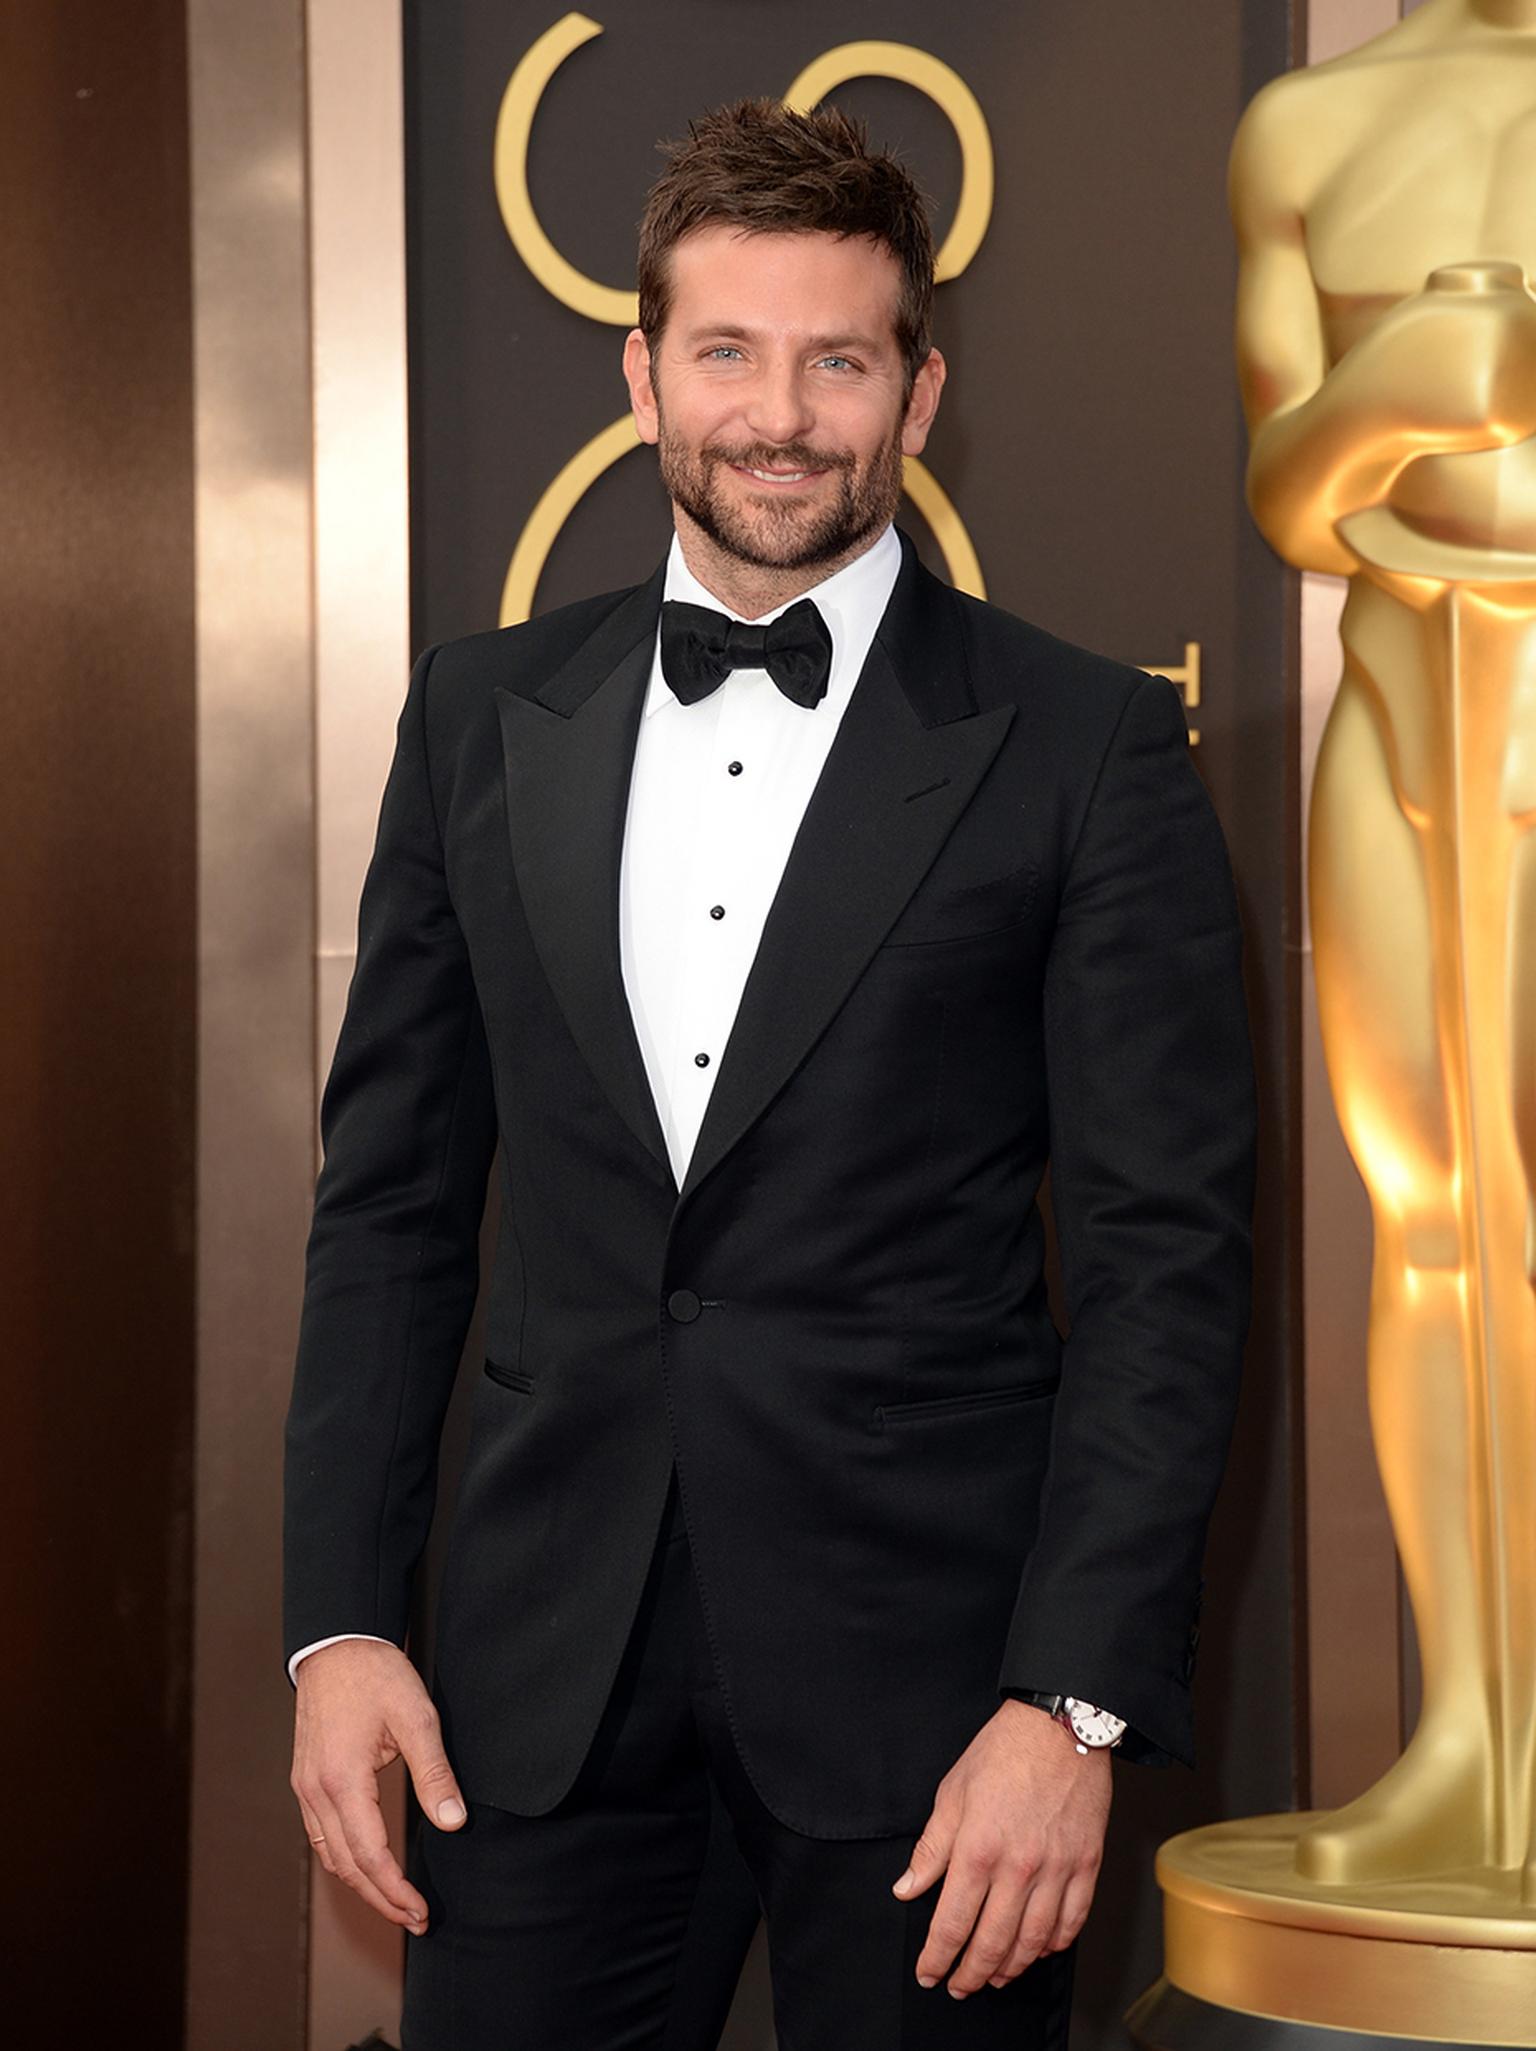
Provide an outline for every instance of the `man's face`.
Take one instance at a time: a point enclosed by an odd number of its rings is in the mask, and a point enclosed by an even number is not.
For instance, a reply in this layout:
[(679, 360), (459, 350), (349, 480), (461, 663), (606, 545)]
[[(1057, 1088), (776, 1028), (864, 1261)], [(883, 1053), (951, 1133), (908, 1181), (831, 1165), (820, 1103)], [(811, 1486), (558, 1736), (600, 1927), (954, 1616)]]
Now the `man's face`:
[(662, 479), (673, 501), (723, 552), (755, 568), (802, 569), (846, 559), (893, 518), (902, 492), (902, 456), (922, 450), (943, 379), (943, 360), (934, 352), (906, 398), (904, 364), (893, 326), (900, 280), (896, 258), (866, 237), (841, 240), (823, 232), (744, 234), (725, 224), (696, 231), (673, 249), (671, 309), (654, 359), (637, 329), (626, 344), (625, 365), (641, 436), (658, 445)]

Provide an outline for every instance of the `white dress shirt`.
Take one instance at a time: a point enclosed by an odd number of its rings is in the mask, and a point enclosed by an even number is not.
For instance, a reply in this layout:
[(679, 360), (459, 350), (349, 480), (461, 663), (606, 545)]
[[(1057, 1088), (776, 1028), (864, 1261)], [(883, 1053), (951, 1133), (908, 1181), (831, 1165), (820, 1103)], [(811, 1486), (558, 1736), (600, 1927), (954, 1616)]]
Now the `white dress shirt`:
[[(681, 1186), (769, 911), (810, 796), (824, 765), (897, 577), (902, 553), (894, 530), (888, 527), (874, 546), (809, 592), (831, 632), (832, 651), (827, 693), (813, 709), (787, 699), (764, 669), (736, 670), (714, 692), (690, 705), (681, 704), (664, 679), (658, 643), (636, 743), (619, 882), (621, 959), (625, 988), (676, 1181)], [(664, 598), (706, 606), (741, 620), (692, 577), (675, 537), (666, 568)], [(787, 609), (788, 601), (756, 622), (765, 625)]]
[[(736, 670), (710, 695), (684, 706), (662, 674), (659, 632), (634, 752), (620, 876), (620, 955), (625, 989), (676, 1181), (681, 1186), (767, 917), (799, 826), (893, 590), (901, 564), (901, 543), (889, 525), (869, 549), (819, 584), (756, 620), (766, 625), (800, 597), (813, 597), (831, 635), (832, 651), (827, 693), (814, 708), (801, 707), (783, 694), (764, 670)], [(664, 598), (702, 605), (742, 620), (691, 575), (675, 535), (666, 564)], [(301, 1659), (331, 1643), (375, 1634), (343, 1633), (302, 1647), (288, 1662), (291, 1680)]]

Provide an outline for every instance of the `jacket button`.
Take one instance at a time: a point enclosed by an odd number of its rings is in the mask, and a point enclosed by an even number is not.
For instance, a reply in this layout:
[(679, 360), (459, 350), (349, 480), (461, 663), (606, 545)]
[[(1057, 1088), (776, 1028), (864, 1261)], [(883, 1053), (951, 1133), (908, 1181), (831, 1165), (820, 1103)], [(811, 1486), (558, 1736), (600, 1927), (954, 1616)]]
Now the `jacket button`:
[(672, 1291), (666, 1302), (667, 1311), (674, 1321), (687, 1324), (697, 1319), (701, 1311), (701, 1300), (693, 1291), (686, 1289)]

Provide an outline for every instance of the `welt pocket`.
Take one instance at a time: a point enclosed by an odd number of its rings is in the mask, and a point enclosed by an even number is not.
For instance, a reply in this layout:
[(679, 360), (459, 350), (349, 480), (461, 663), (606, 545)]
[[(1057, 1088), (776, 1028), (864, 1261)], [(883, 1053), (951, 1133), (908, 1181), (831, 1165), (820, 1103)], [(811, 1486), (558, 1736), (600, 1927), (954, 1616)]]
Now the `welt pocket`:
[(1054, 1392), (1059, 1387), (1060, 1375), (1052, 1375), (997, 1389), (881, 1405), (874, 1411), (874, 1423), (878, 1427), (888, 1423), (924, 1419), (954, 1413), (1003, 1407), (1039, 1398)]
[(520, 1369), (503, 1365), (487, 1357), (483, 1363), (483, 1371), (488, 1378), (510, 1389), (525, 1393), (533, 1392), (534, 1384), (533, 1378)]
[(1040, 885), (1037, 865), (1028, 862), (994, 878), (967, 884), (951, 884), (940, 889), (923, 885), (888, 932), (884, 945), (892, 948), (936, 945), (986, 936), (1023, 923), (1031, 917)]

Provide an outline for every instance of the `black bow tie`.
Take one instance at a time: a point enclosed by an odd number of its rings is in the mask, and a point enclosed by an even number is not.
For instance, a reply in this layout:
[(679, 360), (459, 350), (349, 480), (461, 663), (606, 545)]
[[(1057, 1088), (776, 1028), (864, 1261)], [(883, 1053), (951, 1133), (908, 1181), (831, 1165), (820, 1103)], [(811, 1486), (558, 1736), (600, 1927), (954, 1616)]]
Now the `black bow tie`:
[(802, 598), (767, 626), (739, 623), (712, 609), (678, 601), (666, 601), (662, 608), (660, 648), (663, 673), (674, 694), (684, 705), (693, 703), (714, 691), (734, 668), (765, 669), (783, 695), (802, 707), (813, 709), (827, 690), (832, 650), (831, 635), (814, 601)]

